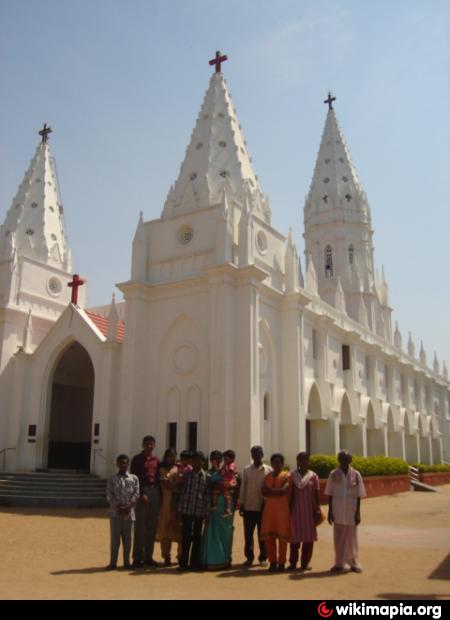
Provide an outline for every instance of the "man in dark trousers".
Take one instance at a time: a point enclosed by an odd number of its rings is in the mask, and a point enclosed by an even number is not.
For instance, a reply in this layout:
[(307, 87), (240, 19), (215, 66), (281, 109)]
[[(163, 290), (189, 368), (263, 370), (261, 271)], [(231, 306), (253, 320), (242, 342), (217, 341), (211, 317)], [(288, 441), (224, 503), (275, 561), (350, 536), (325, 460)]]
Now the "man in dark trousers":
[(153, 436), (148, 435), (143, 438), (143, 448), (142, 452), (133, 457), (131, 464), (131, 473), (138, 477), (140, 486), (140, 496), (136, 508), (136, 516), (133, 552), (133, 568), (139, 568), (144, 564), (157, 569), (158, 564), (153, 559), (153, 554), (158, 518), (161, 502), (161, 494), (157, 474), (159, 459), (153, 455), (156, 442)]
[(211, 504), (210, 487), (210, 475), (202, 469), (206, 457), (201, 451), (193, 452), (192, 469), (184, 474), (178, 509), (181, 514), (182, 526), (182, 552), (178, 571), (184, 571), (188, 569), (195, 570), (202, 569), (201, 549), (202, 533), (204, 523), (208, 518)]
[(257, 528), (259, 548), (259, 563), (263, 566), (266, 562), (267, 556), (264, 542), (260, 538), (261, 521), (264, 499), (261, 492), (265, 477), (272, 471), (271, 467), (262, 462), (264, 454), (261, 446), (255, 446), (251, 448), (252, 464), (246, 466), (243, 471), (239, 497), (239, 514), (244, 518), (245, 555), (247, 559), (244, 565), (249, 567), (253, 564), (254, 558), (254, 544), (253, 540), (255, 527)]

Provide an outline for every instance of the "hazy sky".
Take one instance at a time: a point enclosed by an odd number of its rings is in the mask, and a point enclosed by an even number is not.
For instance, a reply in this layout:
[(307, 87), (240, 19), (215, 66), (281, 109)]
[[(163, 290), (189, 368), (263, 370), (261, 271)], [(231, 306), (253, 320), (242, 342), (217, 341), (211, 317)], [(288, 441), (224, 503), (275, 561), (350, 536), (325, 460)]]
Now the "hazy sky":
[(52, 126), (51, 149), (56, 159), (75, 270), (88, 278), (88, 305), (108, 303), (115, 283), (129, 279), (131, 242), (141, 209), (146, 220), (159, 218), (169, 186), (176, 179), (212, 70), (207, 63), (218, 49), (229, 55), (224, 71), (262, 189), (271, 198), (273, 225), (286, 235), (292, 225), (299, 251), (303, 252), (303, 205), (312, 174), (326, 115), (324, 100), (330, 88), (337, 97), (335, 109), (355, 166), (371, 204), (376, 266), (384, 265), (390, 288), (390, 301), (405, 341), (411, 329), (417, 349), (422, 338), (431, 364), (434, 350), (450, 363), (450, 221), (450, 87), (450, 2), (441, 0), (225, 0), (0, 0), (0, 218), (2, 222), (39, 140), (37, 133), (45, 121)]

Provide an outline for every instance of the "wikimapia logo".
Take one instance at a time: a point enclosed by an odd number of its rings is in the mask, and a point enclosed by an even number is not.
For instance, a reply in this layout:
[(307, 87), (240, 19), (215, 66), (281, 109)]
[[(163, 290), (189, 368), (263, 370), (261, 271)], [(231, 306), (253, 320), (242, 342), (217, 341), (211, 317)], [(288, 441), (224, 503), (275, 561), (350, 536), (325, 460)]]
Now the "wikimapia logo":
[(367, 605), (364, 603), (358, 603), (354, 602), (344, 605), (336, 605), (335, 608), (331, 607), (327, 607), (327, 603), (324, 601), (319, 604), (317, 609), (320, 616), (327, 619), (331, 617), (336, 610), (337, 616), (387, 616), (392, 620), (397, 616), (430, 616), (435, 620), (439, 620), (442, 615), (442, 605), (404, 605), (403, 603), (392, 605)]
[(318, 611), (319, 615), (323, 618), (330, 618), (334, 611), (332, 608), (328, 609), (326, 605), (326, 602), (323, 602), (318, 605)]

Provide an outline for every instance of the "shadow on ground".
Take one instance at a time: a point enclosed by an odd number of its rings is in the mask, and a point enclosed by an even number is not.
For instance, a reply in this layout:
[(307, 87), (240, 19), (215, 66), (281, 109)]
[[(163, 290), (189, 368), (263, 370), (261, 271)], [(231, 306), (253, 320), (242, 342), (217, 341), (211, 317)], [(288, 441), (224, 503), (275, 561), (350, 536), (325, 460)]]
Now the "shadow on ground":
[(450, 580), (450, 554), (448, 554), (444, 560), (438, 566), (428, 577), (429, 579), (433, 579)]

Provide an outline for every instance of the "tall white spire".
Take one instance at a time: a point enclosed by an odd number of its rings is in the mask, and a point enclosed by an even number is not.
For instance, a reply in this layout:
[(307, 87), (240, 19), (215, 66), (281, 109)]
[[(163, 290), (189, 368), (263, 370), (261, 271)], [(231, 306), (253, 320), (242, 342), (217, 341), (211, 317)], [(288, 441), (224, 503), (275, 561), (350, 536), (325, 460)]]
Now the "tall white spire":
[(250, 193), (251, 205), (259, 217), (270, 223), (270, 208), (267, 198), (260, 190), (258, 180), (254, 172), (251, 159), (223, 74), (216, 71), (211, 77), (208, 90), (205, 95), (178, 178), (169, 192), (163, 211), (162, 217), (168, 217), (184, 212), (221, 203), (224, 188), (226, 188), (229, 198), (242, 205), (245, 193)]
[(328, 219), (343, 220), (343, 211), (349, 217), (349, 221), (370, 225), (370, 210), (366, 195), (358, 178), (351, 159), (350, 154), (337, 120), (334, 109), (331, 107), (328, 111), (314, 172), (306, 202), (305, 211), (305, 227), (316, 213), (328, 214)]
[(380, 282), (376, 282), (374, 266), (370, 207), (364, 190), (359, 180), (332, 105), (334, 99), (330, 94), (327, 100), (328, 110), (311, 184), (304, 206), (305, 244), (305, 254), (312, 256), (317, 277), (319, 295), (329, 304), (334, 305), (338, 277), (345, 296), (345, 304), (348, 314), (357, 321), (363, 314), (360, 301), (361, 293), (367, 308), (368, 327), (389, 342), (391, 341), (391, 309), (388, 305), (388, 287), (384, 275)]
[(36, 260), (40, 263), (55, 267), (68, 272), (72, 269), (70, 255), (65, 237), (63, 219), (63, 209), (58, 184), (55, 165), (47, 139), (49, 128), (40, 132), (43, 138), (39, 145), (14, 198), (12, 204), (0, 229), (0, 257), (7, 257), (13, 245), (17, 256), (26, 256)]

